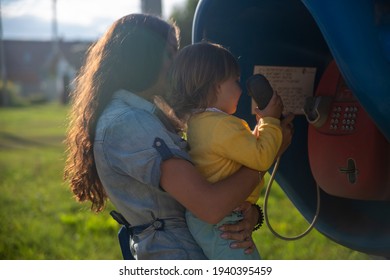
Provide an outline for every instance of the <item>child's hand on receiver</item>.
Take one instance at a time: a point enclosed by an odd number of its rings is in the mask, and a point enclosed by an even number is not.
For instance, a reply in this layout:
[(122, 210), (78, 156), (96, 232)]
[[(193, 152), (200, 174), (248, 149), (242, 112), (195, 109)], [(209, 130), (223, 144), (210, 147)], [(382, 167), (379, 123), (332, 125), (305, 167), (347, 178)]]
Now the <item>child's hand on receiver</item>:
[(275, 92), (274, 93), (271, 99), (266, 107), (262, 110), (256, 108), (255, 111), (258, 117), (262, 118), (267, 117), (271, 117), (275, 118), (280, 119), (284, 108), (282, 100), (280, 96)]

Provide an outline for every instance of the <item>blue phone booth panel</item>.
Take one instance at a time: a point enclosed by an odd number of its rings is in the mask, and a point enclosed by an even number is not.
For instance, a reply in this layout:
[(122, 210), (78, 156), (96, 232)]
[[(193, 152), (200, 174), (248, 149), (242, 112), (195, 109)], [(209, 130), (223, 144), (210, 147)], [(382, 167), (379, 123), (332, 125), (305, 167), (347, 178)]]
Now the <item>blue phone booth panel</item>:
[[(319, 27), (316, 19), (308, 9), (308, 3), (298, 0), (201, 0), (198, 5), (193, 24), (193, 42), (199, 42), (205, 40), (220, 44), (228, 48), (238, 60), (241, 68), (241, 78), (243, 91), (236, 115), (244, 119), (253, 127), (255, 123), (255, 118), (251, 110), (251, 98), (246, 94), (245, 85), (246, 79), (254, 73), (255, 67), (282, 67), (288, 69), (313, 69), (311, 94), (312, 96), (326, 68), (333, 59), (339, 60), (335, 55), (338, 51), (332, 47), (323, 32), (323, 26)], [(371, 254), (390, 257), (390, 203), (386, 201), (363, 201), (337, 197), (329, 195), (321, 191), (321, 210), (316, 229), (334, 241), (349, 248)], [(282, 157), (276, 179), (288, 197), (307, 220), (311, 222), (316, 208), (316, 183), (312, 175), (308, 158), (308, 124), (303, 114), (297, 114), (294, 123), (295, 131), (292, 143), (287, 151)], [(338, 16), (331, 9), (325, 17)], [(380, 113), (377, 122), (384, 122), (383, 117)], [(347, 71), (349, 67), (345, 66), (341, 70)], [(380, 127), (386, 130), (386, 124)], [(346, 81), (350, 83), (353, 79)]]

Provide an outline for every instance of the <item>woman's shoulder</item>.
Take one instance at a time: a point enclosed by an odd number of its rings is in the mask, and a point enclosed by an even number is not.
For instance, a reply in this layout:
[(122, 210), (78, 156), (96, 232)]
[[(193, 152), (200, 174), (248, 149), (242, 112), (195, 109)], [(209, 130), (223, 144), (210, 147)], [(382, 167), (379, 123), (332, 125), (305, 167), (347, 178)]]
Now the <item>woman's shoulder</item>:
[(163, 125), (153, 113), (139, 108), (130, 106), (123, 104), (113, 104), (106, 109), (99, 119), (96, 131), (96, 139), (103, 139), (115, 141), (127, 141), (135, 138), (139, 139), (144, 138), (149, 138), (155, 135), (165, 135), (165, 130)]

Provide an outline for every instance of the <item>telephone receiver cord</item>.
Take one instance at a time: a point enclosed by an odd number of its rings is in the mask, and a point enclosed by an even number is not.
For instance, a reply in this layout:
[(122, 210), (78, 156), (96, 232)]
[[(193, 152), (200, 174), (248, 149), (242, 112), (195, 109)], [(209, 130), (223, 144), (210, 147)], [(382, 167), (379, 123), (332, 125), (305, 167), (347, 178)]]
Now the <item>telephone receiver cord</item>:
[(301, 238), (308, 234), (314, 227), (314, 226), (317, 221), (319, 215), (320, 209), (320, 190), (318, 185), (318, 183), (316, 187), (317, 189), (317, 205), (316, 212), (311, 223), (307, 229), (302, 233), (296, 236), (289, 237), (285, 236), (283, 236), (275, 231), (271, 225), (269, 221), (268, 214), (268, 200), (271, 188), (272, 185), (275, 177), (275, 175), (280, 163), (280, 157), (277, 158), (277, 159), (271, 175), (266, 189), (264, 200), (264, 214), (266, 223), (270, 231), (277, 237), (283, 240), (291, 241), (300, 239)]

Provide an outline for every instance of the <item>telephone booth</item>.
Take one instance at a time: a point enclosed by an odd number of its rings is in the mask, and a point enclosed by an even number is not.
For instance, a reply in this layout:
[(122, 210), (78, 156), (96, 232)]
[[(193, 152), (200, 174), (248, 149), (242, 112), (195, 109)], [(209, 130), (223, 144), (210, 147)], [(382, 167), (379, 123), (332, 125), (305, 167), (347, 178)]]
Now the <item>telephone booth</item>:
[[(198, 5), (193, 24), (193, 43), (205, 40), (223, 45), (231, 51), (239, 61), (243, 91), (236, 115), (244, 119), (253, 127), (255, 123), (252, 100), (245, 90), (245, 80), (255, 73), (261, 73), (269, 79), (273, 87), (282, 97), (286, 109), (296, 115), (294, 122), (295, 131), (291, 145), (282, 157), (276, 176), (276, 180), (293, 204), (308, 221), (312, 221), (316, 208), (316, 185), (321, 183), (321, 210), (315, 227), (318, 231), (339, 244), (364, 253), (386, 257), (390, 257), (390, 113), (390, 17), (389, 0), (359, 0), (355, 1), (337, 0), (201, 0)], [(358, 110), (364, 111), (381, 144), (373, 144), (373, 148), (382, 145), (377, 157), (365, 157), (358, 151), (365, 148), (364, 137), (371, 137), (372, 132), (361, 125), (362, 114), (357, 113), (356, 125), (340, 132), (342, 127), (324, 132), (309, 121), (303, 110), (308, 101), (317, 95), (336, 95), (330, 99), (332, 104), (337, 101), (337, 106), (325, 105), (323, 125), (330, 129), (330, 114), (340, 106), (343, 110)], [(329, 142), (335, 157), (343, 153), (343, 145), (350, 148), (352, 155), (345, 153), (345, 160), (339, 163), (331, 158), (320, 158), (321, 146)], [(333, 167), (341, 180), (351, 185), (349, 190), (343, 192), (344, 184), (326, 179), (335, 176), (324, 166)], [(353, 96), (346, 104), (346, 94), (325, 93), (321, 91), (340, 90), (340, 80)], [(323, 138), (311, 138), (310, 130), (319, 131)], [(339, 74), (334, 84), (326, 78)], [(371, 187), (379, 190), (377, 194), (369, 196)], [(377, 173), (368, 173), (371, 166)], [(355, 192), (357, 188), (364, 188), (360, 193)], [(368, 156), (374, 153), (366, 149)]]

